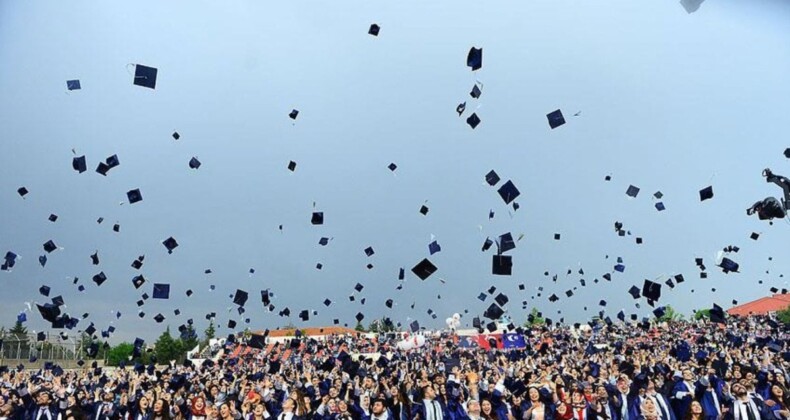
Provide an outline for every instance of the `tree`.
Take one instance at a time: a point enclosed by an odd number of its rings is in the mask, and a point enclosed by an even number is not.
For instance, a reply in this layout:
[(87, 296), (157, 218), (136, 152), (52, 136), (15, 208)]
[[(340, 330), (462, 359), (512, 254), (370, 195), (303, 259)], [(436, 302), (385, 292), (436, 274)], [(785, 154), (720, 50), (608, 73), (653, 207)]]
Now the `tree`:
[(216, 333), (213, 319), (211, 319), (209, 325), (204, 332), (204, 340), (203, 345), (208, 347), (210, 340), (215, 338), (215, 333)]
[(539, 315), (539, 312), (537, 308), (533, 307), (530, 315), (524, 325), (526, 327), (531, 328), (536, 326), (540, 326), (545, 324), (545, 319)]
[(155, 352), (156, 358), (159, 363), (167, 363), (172, 360), (177, 360), (181, 358), (183, 350), (181, 340), (175, 340), (171, 335), (169, 325), (166, 330), (160, 335), (155, 344)]
[(359, 332), (366, 332), (366, 331), (362, 323), (360, 322), (358, 322), (355, 327), (354, 329)]
[(17, 339), (26, 343), (28, 340), (28, 333), (27, 328), (23, 326), (21, 322), (17, 320), (13, 328), (8, 331), (9, 336), (13, 337)]
[(683, 320), (684, 316), (680, 313), (675, 310), (671, 305), (666, 305), (664, 308), (664, 314), (656, 319), (660, 322), (677, 322)]
[(710, 318), (710, 309), (700, 309), (699, 311), (698, 309), (694, 315), (694, 319), (697, 320), (709, 320)]
[(199, 343), (197, 333), (196, 333), (192, 324), (187, 324), (186, 328), (181, 334), (180, 339), (182, 343), (182, 347), (187, 351), (190, 351), (196, 347)]
[(777, 319), (781, 322), (785, 324), (790, 324), (790, 305), (781, 310), (776, 312)]
[(118, 366), (121, 361), (128, 361), (133, 354), (134, 346), (133, 344), (127, 342), (123, 342), (110, 349), (106, 355), (107, 359), (107, 363), (111, 366)]

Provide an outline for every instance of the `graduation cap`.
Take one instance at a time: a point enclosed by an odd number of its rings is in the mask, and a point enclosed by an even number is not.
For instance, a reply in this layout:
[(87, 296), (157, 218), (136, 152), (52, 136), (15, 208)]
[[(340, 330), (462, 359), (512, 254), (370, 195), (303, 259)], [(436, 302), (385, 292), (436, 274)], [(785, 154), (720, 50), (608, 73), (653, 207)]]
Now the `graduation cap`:
[(416, 321), (411, 322), (409, 326), (410, 326), (410, 328), (411, 332), (415, 333), (419, 331), (420, 330), (420, 326), (419, 322), (415, 320)]
[(180, 138), (180, 134), (176, 131), (175, 130), (172, 134), (173, 139), (175, 140), (179, 140)]
[(499, 319), (504, 314), (504, 310), (498, 305), (496, 303), (492, 303), (486, 310), (483, 315), (485, 317), (490, 319), (495, 320)]
[(153, 286), (153, 299), (169, 299), (170, 285), (168, 284), (155, 283)]
[(201, 166), (201, 162), (196, 158), (198, 157), (192, 157), (189, 162), (188, 164), (189, 168), (193, 169), (197, 169)]
[(74, 170), (81, 174), (82, 173), (86, 171), (87, 169), (86, 157), (83, 155), (84, 156), (74, 157), (72, 160), (72, 166)]
[(42, 331), (37, 334), (37, 341), (42, 342), (46, 340), (46, 333)]
[(519, 190), (516, 187), (511, 180), (509, 180), (498, 189), (498, 193), (505, 203), (505, 204), (509, 204), (519, 196), (520, 194)]
[(26, 187), (19, 187), (17, 191), (20, 196), (23, 197), (29, 193), (29, 192)]
[(107, 277), (103, 271), (93, 276), (92, 281), (96, 283), (98, 285), (96, 286), (101, 286), (107, 279)]
[(134, 189), (127, 192), (127, 197), (130, 204), (133, 204), (143, 200), (143, 198), (139, 189)]
[(393, 162), (388, 165), (388, 169), (392, 171), (393, 172), (397, 169), (397, 165)]
[(58, 248), (52, 240), (50, 240), (43, 244), (43, 249), (48, 253), (50, 253), (56, 250)]
[(500, 180), (500, 178), (497, 173), (493, 170), (490, 170), (485, 176), (485, 180), (487, 184), (491, 186), (495, 186)]
[(363, 314), (360, 312), (358, 312), (355, 317), (358, 322), (361, 322), (364, 318), (364, 314)]
[(364, 288), (363, 284), (357, 283), (354, 288), (357, 292), (361, 292)]
[(498, 253), (504, 253), (515, 248), (516, 247), (515, 242), (510, 232), (508, 232), (499, 236), (497, 241), (498, 249)]
[(51, 300), (52, 304), (56, 305), (57, 306), (62, 306), (66, 303), (65, 302), (62, 296), (63, 295), (58, 295), (60, 296), (53, 297)]
[(723, 257), (721, 261), (718, 265), (722, 269), (724, 273), (734, 272), (738, 272), (739, 267), (738, 263), (728, 258), (724, 257)]
[(633, 185), (629, 185), (628, 189), (627, 187), (626, 195), (631, 196), (629, 197), (635, 198), (638, 194), (640, 190), (641, 189)]
[(160, 313), (154, 317), (154, 320), (158, 323), (159, 323), (163, 322), (166, 318)]
[(512, 262), (512, 256), (508, 255), (493, 255), (492, 262), (492, 274), (497, 275), (511, 275), (513, 263)]
[(133, 276), (132, 282), (135, 288), (135, 289), (139, 289), (145, 282), (146, 281), (143, 275), (138, 275), (134, 277)]
[(116, 223), (116, 224), (113, 225), (113, 231), (115, 232), (119, 232), (120, 228), (120, 225)]
[(473, 129), (474, 129), (480, 124), (481, 120), (476, 113), (472, 113), (467, 119), (466, 121), (469, 126)]
[(76, 90), (80, 90), (81, 88), (80, 80), (76, 79), (72, 80), (66, 80), (67, 90), (71, 91)]
[(642, 295), (648, 299), (654, 301), (658, 301), (660, 297), (661, 293), (661, 284), (653, 282), (649, 280), (645, 279), (642, 290)]
[(431, 275), (436, 272), (438, 268), (426, 258), (424, 259), (412, 268), (412, 272), (419, 277), (423, 281), (427, 279)]
[(139, 259), (134, 260), (132, 264), (130, 265), (134, 268), (138, 270), (142, 267), (143, 263), (143, 260), (138, 258)]
[(138, 86), (145, 87), (155, 90), (157, 74), (158, 70), (155, 68), (137, 64), (135, 68), (135, 72), (133, 84)]
[(670, 289), (674, 288), (675, 285), (672, 279), (670, 278), (665, 281), (665, 283)]
[(419, 211), (422, 215), (427, 215), (428, 211), (429, 213), (429, 208), (427, 206), (423, 205), (422, 205)]
[(659, 211), (661, 211), (665, 210), (665, 204), (664, 206), (663, 202), (658, 202), (655, 204), (655, 208)]
[(233, 299), (233, 303), (238, 305), (240, 306), (244, 306), (248, 299), (248, 293), (245, 291), (238, 289), (237, 290)]
[(380, 30), (380, 26), (376, 24), (371, 24), (369, 29), (368, 34), (369, 34), (373, 36), (378, 36)]
[(482, 66), (482, 52), (483, 52), (482, 48), (471, 47), (468, 53), (467, 58), (467, 66), (471, 68), (473, 72), (474, 71), (479, 70)]
[(311, 220), (311, 224), (316, 225), (322, 225), (324, 221), (324, 219), (323, 212), (313, 212), (312, 215)]
[(392, 299), (387, 299), (385, 303), (385, 306), (388, 308), (392, 308), (394, 303)]
[(641, 297), (641, 293), (640, 289), (636, 286), (632, 286), (629, 290), (628, 293), (635, 299), (637, 299)]
[(46, 297), (48, 297), (50, 293), (50, 287), (45, 285), (42, 285), (39, 289), (40, 294)]
[(297, 163), (293, 161), (289, 161), (289, 163), (287, 167), (291, 172), (295, 171), (297, 164)]
[(487, 251), (493, 244), (495, 242), (488, 238), (485, 239), (487, 240), (485, 240), (481, 250), (483, 252)]
[(565, 119), (561, 111), (558, 109), (546, 115), (551, 129), (554, 129), (560, 126), (565, 124)]
[(91, 260), (93, 265), (99, 265), (99, 261), (98, 252), (96, 252), (90, 256)]
[(98, 353), (99, 348), (99, 344), (95, 342), (94, 342), (90, 344), (90, 345), (86, 350), (86, 354), (90, 357), (95, 357)]
[(476, 99), (480, 97), (482, 92), (481, 91), (481, 90), (477, 84), (475, 84), (470, 92), (470, 95), (471, 97)]
[(293, 109), (289, 114), (289, 118), (292, 118), (290, 119), (295, 120), (297, 117), (299, 113), (300, 112), (296, 109)]
[(665, 307), (659, 307), (655, 309), (654, 308), (653, 314), (654, 314), (656, 318), (661, 318), (666, 314), (666, 310)]
[(299, 314), (298, 318), (299, 317), (303, 322), (305, 322), (309, 320), (309, 311), (307, 310), (302, 310)]
[(372, 247), (366, 247), (368, 248), (364, 249), (364, 253), (369, 257), (375, 254), (375, 252)]
[(709, 310), (710, 321), (714, 323), (718, 323), (723, 324), (725, 323), (725, 316), (724, 312), (722, 308), (716, 304), (714, 304), (712, 309)]
[(164, 245), (168, 252), (168, 254), (172, 254), (173, 250), (179, 245), (176, 240), (172, 237), (169, 237), (169, 238), (163, 241), (162, 244)]
[(500, 305), (500, 306), (504, 306), (509, 302), (509, 298), (505, 295), (503, 293), (499, 293), (495, 298), (496, 303)]
[(700, 201), (704, 201), (712, 198), (714, 194), (713, 195), (713, 191), (712, 186), (707, 186), (709, 187), (704, 188), (699, 191), (700, 199)]
[(466, 102), (461, 102), (463, 103), (458, 104), (456, 108), (456, 112), (457, 112), (459, 116), (461, 116), (465, 110), (466, 106)]

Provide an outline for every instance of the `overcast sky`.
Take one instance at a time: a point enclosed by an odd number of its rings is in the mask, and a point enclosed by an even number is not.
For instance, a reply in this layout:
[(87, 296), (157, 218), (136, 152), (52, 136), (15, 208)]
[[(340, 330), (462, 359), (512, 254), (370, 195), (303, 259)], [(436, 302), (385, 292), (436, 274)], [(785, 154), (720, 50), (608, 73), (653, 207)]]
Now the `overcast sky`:
[[(286, 325), (331, 325), (334, 318), (353, 326), (358, 311), (369, 321), (385, 315), (405, 325), (415, 319), (428, 328), (443, 327), (446, 316), (468, 310), (461, 323), (468, 324), (493, 301), (476, 299), (492, 285), (509, 297), (508, 314), (520, 323), (534, 306), (554, 320), (585, 321), (602, 309), (613, 318), (620, 309), (645, 316), (651, 308), (626, 293), (630, 286), (683, 273), (687, 281), (671, 290), (665, 285), (658, 305), (671, 304), (682, 312), (770, 295), (769, 287), (784, 288), (790, 225), (781, 219), (772, 226), (744, 214), (752, 202), (781, 192), (759, 176), (763, 167), (790, 174), (786, 158), (790, 59), (790, 4), (782, 1), (708, 0), (691, 15), (676, 1), (435, 1), (265, 2), (139, 1), (133, 5), (53, 1), (0, 2), (0, 130), (3, 145), (0, 159), (0, 254), (10, 250), (22, 256), (12, 272), (0, 272), (0, 324), (11, 326), (27, 302), (46, 302), (37, 289), (45, 284), (64, 297), (70, 315), (91, 314), (78, 328), (117, 326), (111, 343), (142, 337), (152, 341), (168, 324), (174, 330), (191, 317), (202, 334), (206, 312), (216, 311), (220, 336), (230, 318), (255, 330)], [(512, 277), (491, 275), (494, 249), (481, 253), (483, 241), (508, 232), (518, 237)], [(729, 245), (739, 246), (740, 273), (725, 274), (715, 267), (716, 252)], [(132, 85), (135, 63), (159, 69), (155, 91)], [(155, 283), (171, 283), (170, 300), (147, 300), (140, 320), (136, 301)], [(520, 189), (519, 210), (506, 206), (495, 190), (509, 179)], [(409, 269), (428, 256), (439, 270), (424, 282)], [(483, 48), (483, 68), (473, 73), (465, 64), (471, 46)], [(250, 292), (245, 314), (239, 315), (229, 296), (238, 288)], [(96, 164), (116, 153), (121, 163), (104, 177), (95, 172)], [(71, 169), (72, 149), (87, 158), (89, 170), (81, 175)], [(560, 108), (568, 123), (551, 131), (545, 114)], [(262, 288), (274, 291), (274, 314), (264, 310), (259, 300)], [(41, 268), (42, 244), (51, 239), (60, 247)], [(51, 330), (36, 312), (27, 314), (29, 330)], [(484, 175), (493, 168), (503, 180), (494, 188), (484, 183)], [(139, 187), (144, 200), (130, 206), (125, 192)], [(169, 256), (161, 242), (172, 235), (181, 245)], [(709, 278), (701, 280), (694, 258), (704, 257)], [(714, 198), (700, 203), (698, 190), (712, 184)], [(621, 256), (627, 269), (602, 280)], [(474, 131), (465, 122), (473, 110), (483, 121)], [(324, 211), (325, 225), (311, 226), (311, 212)], [(302, 309), (319, 311), (306, 323), (296, 317)], [(99, 288), (90, 279), (102, 270), (109, 279)], [(130, 279), (142, 273), (148, 282), (136, 291)], [(667, 211), (656, 211), (655, 191), (661, 191)], [(613, 229), (618, 220), (632, 235), (619, 238)], [(68, 79), (80, 79), (82, 90), (67, 92)], [(427, 255), (432, 233), (442, 252)], [(468, 95), (476, 81), (483, 85), (477, 101)], [(129, 266), (141, 254), (146, 256), (140, 272)], [(635, 199), (624, 194), (630, 184), (642, 189)], [(373, 22), (382, 26), (378, 38), (366, 33)], [(401, 266), (407, 273), (402, 290), (396, 290)], [(203, 163), (197, 171), (187, 167), (193, 155)], [(468, 108), (460, 118), (454, 108), (465, 100)], [(276, 314), (286, 306), (292, 311), (290, 320)], [(100, 265), (92, 265), (89, 256), (98, 250)], [(16, 192), (23, 185), (31, 192), (23, 199)], [(160, 325), (153, 321), (157, 312), (168, 318)], [(295, 121), (287, 117), (293, 108), (301, 111)], [(333, 238), (326, 247), (317, 244), (321, 237)]]

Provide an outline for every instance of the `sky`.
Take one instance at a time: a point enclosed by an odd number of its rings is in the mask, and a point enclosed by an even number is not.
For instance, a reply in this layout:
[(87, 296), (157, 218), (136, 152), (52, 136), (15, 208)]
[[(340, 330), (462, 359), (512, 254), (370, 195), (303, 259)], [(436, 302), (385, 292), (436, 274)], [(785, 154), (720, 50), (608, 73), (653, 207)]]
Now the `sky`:
[[(766, 166), (783, 175), (790, 171), (786, 157), (790, 58), (790, 3), (779, 1), (707, 0), (691, 15), (677, 1), (504, 1), (486, 4), (470, 1), (226, 2), (141, 0), (133, 8), (111, 3), (45, 1), (0, 3), (0, 138), (0, 255), (10, 250), (21, 256), (13, 270), (0, 272), (0, 325), (11, 326), (27, 304), (49, 302), (37, 289), (49, 284), (52, 297), (62, 295), (71, 316), (90, 315), (76, 328), (116, 326), (111, 343), (143, 338), (152, 342), (167, 325), (174, 330), (191, 318), (200, 333), (207, 327), (206, 313), (217, 312), (218, 335), (229, 334), (228, 319), (239, 321), (236, 329), (331, 325), (335, 318), (353, 327), (356, 313), (364, 314), (363, 324), (385, 316), (406, 326), (415, 319), (427, 328), (440, 328), (452, 313), (460, 313), (465, 327), (494, 301), (476, 299), (491, 286), (508, 296), (507, 315), (519, 324), (534, 307), (555, 321), (582, 322), (604, 310), (613, 319), (619, 310), (647, 317), (652, 308), (626, 293), (630, 286), (683, 274), (687, 281), (671, 289), (664, 285), (658, 306), (669, 304), (686, 315), (716, 303), (724, 307), (769, 295), (771, 287), (784, 288), (790, 223), (780, 219), (772, 225), (746, 216), (745, 209), (758, 200), (781, 192), (759, 175)], [(508, 232), (518, 238), (511, 276), (492, 276), (491, 261), (496, 247), (481, 253), (482, 242)], [(729, 257), (741, 264), (740, 272), (725, 274), (715, 267), (717, 252), (731, 244), (741, 249)], [(136, 63), (159, 69), (155, 91), (132, 84)], [(516, 211), (499, 197), (496, 188), (509, 179), (521, 190)], [(170, 283), (170, 299), (134, 303), (156, 283)], [(427, 257), (439, 270), (423, 282), (409, 270)], [(99, 162), (116, 153), (121, 163), (105, 177), (93, 171)], [(473, 73), (465, 61), (472, 46), (483, 49), (483, 67)], [(54, 332), (32, 307), (26, 325), (29, 330)], [(545, 114), (560, 108), (568, 123), (551, 130)], [(239, 288), (250, 293), (242, 316), (230, 297)], [(274, 312), (265, 311), (259, 298), (261, 289), (273, 291)], [(71, 168), (72, 157), (86, 155), (89, 170), (81, 175)], [(42, 244), (51, 239), (59, 246), (41, 267)], [(485, 174), (494, 169), (503, 180), (494, 188), (485, 183)], [(125, 193), (139, 187), (144, 201), (129, 205)], [(180, 245), (169, 255), (161, 242), (172, 235)], [(603, 281), (621, 256), (627, 269)], [(698, 191), (711, 184), (715, 197), (701, 203)], [(662, 191), (666, 211), (656, 211), (654, 192)], [(709, 278), (700, 280), (697, 257), (704, 258)], [(483, 120), (474, 130), (465, 121), (473, 111)], [(148, 282), (137, 291), (130, 280), (141, 273)], [(324, 225), (311, 225), (313, 211), (324, 212)], [(109, 278), (100, 288), (90, 280), (101, 271)], [(632, 235), (618, 236), (613, 227), (619, 220)], [(66, 91), (69, 79), (80, 79), (82, 90)], [(319, 311), (304, 323), (297, 316), (301, 310)], [(427, 253), (432, 237), (442, 246), (438, 254)], [(630, 184), (642, 189), (635, 199), (624, 194)], [(475, 82), (483, 87), (478, 100), (468, 95)], [(140, 271), (129, 266), (140, 254), (146, 256)], [(373, 22), (382, 27), (377, 38), (366, 33)], [(203, 163), (197, 171), (187, 166), (193, 155)], [(465, 100), (467, 110), (460, 118), (454, 109)], [(94, 267), (89, 256), (98, 250), (100, 264)], [(30, 192), (22, 199), (16, 190), (24, 185)], [(159, 312), (167, 318), (159, 325), (152, 319)], [(321, 237), (333, 238), (326, 247), (317, 244)], [(287, 306), (291, 318), (277, 316)]]

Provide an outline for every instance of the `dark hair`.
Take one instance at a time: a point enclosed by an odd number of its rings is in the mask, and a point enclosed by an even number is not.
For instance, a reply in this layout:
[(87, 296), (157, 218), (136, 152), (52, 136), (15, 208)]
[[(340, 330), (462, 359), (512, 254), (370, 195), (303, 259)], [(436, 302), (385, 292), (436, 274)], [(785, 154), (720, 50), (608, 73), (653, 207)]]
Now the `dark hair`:
[(694, 402), (696, 402), (700, 404), (701, 409), (701, 413), (700, 417), (704, 419), (706, 415), (704, 407), (699, 401), (694, 400), (691, 404), (690, 403), (686, 412), (683, 417), (683, 420), (688, 420), (692, 419), (692, 406)]

